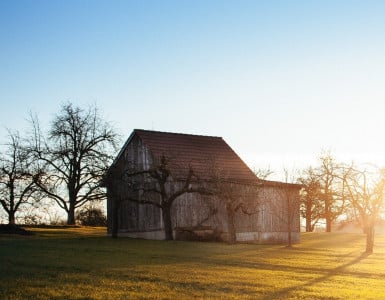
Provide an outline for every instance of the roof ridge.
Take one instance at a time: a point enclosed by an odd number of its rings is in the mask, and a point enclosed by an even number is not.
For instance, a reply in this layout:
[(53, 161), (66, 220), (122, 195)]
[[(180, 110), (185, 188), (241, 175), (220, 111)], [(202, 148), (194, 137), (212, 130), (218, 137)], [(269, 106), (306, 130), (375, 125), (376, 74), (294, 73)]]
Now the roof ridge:
[(223, 137), (218, 136), (214, 136), (199, 134), (180, 133), (174, 132), (160, 131), (154, 130), (138, 129), (134, 129), (134, 132), (139, 132), (139, 131), (151, 133), (169, 134), (178, 135), (189, 136), (202, 137), (215, 138), (222, 139), (223, 141)]

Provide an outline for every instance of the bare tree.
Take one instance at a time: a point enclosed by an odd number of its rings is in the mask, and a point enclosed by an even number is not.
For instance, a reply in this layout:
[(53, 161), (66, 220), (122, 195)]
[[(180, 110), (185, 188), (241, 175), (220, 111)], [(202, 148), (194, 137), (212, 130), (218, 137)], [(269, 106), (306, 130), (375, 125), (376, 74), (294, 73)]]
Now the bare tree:
[(221, 199), (220, 204), (224, 205), (226, 210), (228, 235), (228, 241), (231, 245), (236, 242), (236, 215), (239, 211), (247, 215), (254, 215), (259, 213), (260, 206), (259, 203), (259, 191), (262, 184), (262, 180), (272, 173), (270, 170), (258, 170), (253, 172), (264, 178), (259, 178), (260, 180), (256, 177), (254, 182), (238, 182), (233, 180), (229, 180), (228, 176), (222, 171), (221, 167), (216, 164), (214, 160), (210, 163), (210, 168), (208, 171), (211, 175), (209, 187), (210, 194)]
[(321, 165), (319, 168), (320, 174), (320, 180), (322, 188), (322, 196), (324, 203), (324, 216), (326, 223), (326, 232), (331, 232), (331, 227), (333, 222), (340, 213), (338, 212), (336, 213), (334, 209), (334, 202), (335, 190), (334, 190), (336, 179), (336, 169), (337, 167), (334, 158), (329, 154), (325, 155), (320, 158)]
[(208, 190), (202, 186), (191, 165), (187, 166), (179, 166), (179, 168), (169, 167), (173, 159), (162, 155), (158, 162), (156, 159), (149, 168), (143, 169), (138, 169), (135, 165), (130, 163), (125, 167), (113, 166), (108, 175), (105, 184), (110, 192), (114, 193), (112, 235), (112, 237), (117, 237), (118, 223), (118, 214), (120, 206), (124, 201), (129, 201), (141, 204), (146, 204), (153, 205), (161, 209), (164, 225), (165, 240), (173, 240), (172, 215), (172, 206), (175, 201), (184, 194), (192, 193), (209, 194)]
[(33, 200), (37, 200), (38, 191), (34, 183), (33, 165), (33, 161), (27, 151), (24, 148), (19, 133), (8, 131), (9, 135), (9, 141), (6, 145), (6, 150), (0, 155), (0, 202), (2, 207), (8, 215), (8, 220), (9, 224), (15, 224), (15, 214), (22, 209), (21, 208), (27, 204), (31, 204)]
[(344, 213), (345, 207), (345, 202), (343, 186), (344, 169), (341, 164), (337, 162), (331, 154), (327, 152), (322, 155), (319, 160), (320, 161), (320, 165), (314, 169), (314, 175), (318, 177), (318, 181), (320, 185), (320, 194), (319, 196), (323, 203), (323, 219), (325, 219), (326, 225), (326, 232), (331, 232), (333, 222)]
[(357, 213), (357, 215), (366, 235), (366, 253), (373, 253), (374, 241), (374, 231), (375, 225), (379, 218), (380, 212), (385, 203), (385, 170), (378, 171), (377, 178), (372, 178), (367, 170), (360, 170), (353, 166), (347, 168), (346, 175), (344, 179), (348, 193), (350, 202), (352, 206)]
[(39, 161), (43, 169), (36, 183), (46, 196), (54, 200), (67, 214), (67, 224), (75, 224), (75, 210), (89, 201), (105, 199), (105, 191), (100, 187), (100, 182), (112, 159), (111, 155), (117, 145), (118, 137), (111, 125), (102, 119), (96, 106), (83, 109), (68, 103), (63, 105), (51, 124), (50, 129), (45, 136), (41, 130), (37, 118), (31, 118), (33, 134), (30, 150)]
[(306, 232), (313, 232), (320, 219), (324, 216), (324, 207), (322, 199), (322, 195), (320, 179), (318, 175), (314, 171), (314, 169), (310, 167), (304, 171), (302, 175), (298, 180), (299, 184), (301, 184), (303, 188), (300, 195), (300, 200), (301, 204), (300, 211), (302, 216), (305, 220), (306, 224)]

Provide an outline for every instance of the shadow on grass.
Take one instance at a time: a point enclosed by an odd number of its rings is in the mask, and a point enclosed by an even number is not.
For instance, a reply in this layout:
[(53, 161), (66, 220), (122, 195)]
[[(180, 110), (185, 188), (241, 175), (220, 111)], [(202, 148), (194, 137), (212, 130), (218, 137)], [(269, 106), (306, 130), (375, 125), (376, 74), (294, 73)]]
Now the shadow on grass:
[[(109, 286), (109, 283), (116, 283), (115, 289), (130, 289), (141, 292), (136, 287), (151, 286), (155, 289), (166, 287), (170, 291), (175, 290), (199, 297), (226, 298), (227, 293), (235, 295), (241, 292), (254, 296), (257, 294), (259, 299), (273, 299), (286, 298), (302, 289), (310, 287), (339, 275), (347, 276), (368, 277), (373, 274), (348, 270), (348, 267), (358, 263), (367, 257), (366, 253), (361, 255), (356, 252), (340, 251), (334, 252), (327, 248), (311, 248), (315, 244), (319, 246), (315, 238), (312, 245), (297, 245), (290, 249), (280, 245), (232, 245), (213, 243), (198, 243), (175, 241), (169, 242), (140, 240), (125, 238), (115, 240), (107, 237), (87, 236), (83, 239), (83, 234), (71, 235), (71, 231), (65, 230), (64, 234), (69, 236), (56, 235), (56, 238), (43, 239), (39, 237), (26, 243), (9, 243), (7, 249), (0, 251), (0, 266), (3, 257), (5, 273), (3, 277), (5, 281), (12, 282), (20, 278), (20, 274), (26, 278), (31, 278), (30, 286), (35, 287), (40, 282), (65, 281), (69, 287), (76, 286), (81, 283), (83, 295), (98, 286)], [(273, 290), (269, 282), (262, 280), (258, 282), (251, 280), (244, 282), (237, 277), (242, 271), (248, 272), (253, 269), (273, 271), (272, 276), (281, 272), (309, 274), (300, 284)], [(293, 264), (287, 264), (286, 260), (297, 259), (306, 253), (305, 259), (310, 257), (318, 263), (311, 265)], [(234, 269), (234, 276), (225, 276), (226, 280), (210, 280), (210, 275), (218, 277), (222, 272), (231, 273)], [(196, 275), (183, 276), (174, 276), (173, 272), (180, 274), (193, 271), (196, 266)], [(45, 229), (38, 232), (44, 236), (56, 233)], [(325, 234), (325, 243), (339, 249), (338, 243), (327, 242)], [(333, 267), (326, 264), (320, 265), (319, 259), (326, 262), (333, 261)], [(66, 295), (66, 289), (59, 291)], [(13, 258), (9, 263), (7, 258)], [(42, 287), (43, 292), (48, 290)], [(167, 269), (169, 273), (162, 272)], [(339, 259), (344, 259), (344, 264)]]
[(322, 276), (306, 282), (300, 285), (298, 285), (281, 289), (268, 294), (263, 299), (267, 300), (274, 299), (278, 299), (284, 297), (288, 297), (292, 293), (303, 288), (310, 287), (317, 284), (328, 280), (334, 276), (340, 275), (341, 273), (346, 274), (345, 269), (349, 267), (358, 263), (369, 256), (370, 254), (364, 252), (360, 255), (352, 260), (335, 268), (329, 270), (326, 274)]

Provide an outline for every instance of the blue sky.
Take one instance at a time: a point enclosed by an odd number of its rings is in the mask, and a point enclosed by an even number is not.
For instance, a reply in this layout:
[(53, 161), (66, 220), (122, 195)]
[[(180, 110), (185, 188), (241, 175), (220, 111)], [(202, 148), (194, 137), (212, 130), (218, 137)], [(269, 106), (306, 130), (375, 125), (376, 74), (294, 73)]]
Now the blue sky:
[(22, 131), (28, 126), (25, 120), (30, 111), (36, 112), (47, 125), (62, 103), (68, 100), (85, 107), (88, 103), (96, 103), (108, 120), (114, 123), (125, 139), (134, 128), (222, 136), (251, 167), (271, 167), (275, 169), (301, 167), (313, 162), (323, 149), (331, 149), (339, 159), (385, 164), (385, 117), (385, 1), (328, 0), (324, 1), (224, 1), (207, 0), (147, 1), (117, 1), (1, 0), (0, 5), (0, 127), (1, 138), (5, 136), (4, 126)]

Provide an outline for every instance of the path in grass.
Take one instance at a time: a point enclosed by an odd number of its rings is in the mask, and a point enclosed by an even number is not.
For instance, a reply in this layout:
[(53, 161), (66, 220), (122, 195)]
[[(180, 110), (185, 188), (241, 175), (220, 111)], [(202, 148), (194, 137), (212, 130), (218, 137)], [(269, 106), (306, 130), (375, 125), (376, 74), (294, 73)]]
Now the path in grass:
[(375, 254), (368, 256), (362, 255), (365, 239), (363, 235), (347, 234), (303, 234), (301, 244), (290, 249), (277, 245), (230, 245), (218, 243), (175, 242), (137, 240), (124, 238), (115, 240), (105, 237), (105, 232), (95, 228), (74, 228), (70, 229), (41, 229), (36, 231), (37, 235), (30, 237), (20, 237), (0, 236), (0, 299), (126, 299), (141, 298), (174, 299), (205, 298), (296, 299), (385, 299), (385, 237), (377, 236)]

